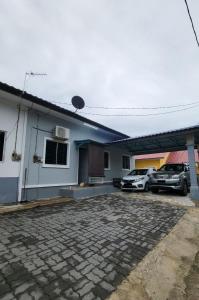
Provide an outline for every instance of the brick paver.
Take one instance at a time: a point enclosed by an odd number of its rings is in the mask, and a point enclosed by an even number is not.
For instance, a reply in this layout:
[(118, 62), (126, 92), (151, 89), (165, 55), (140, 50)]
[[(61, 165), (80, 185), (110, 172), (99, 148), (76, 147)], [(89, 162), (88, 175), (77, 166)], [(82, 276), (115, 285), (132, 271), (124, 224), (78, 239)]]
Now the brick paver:
[(165, 236), (181, 217), (184, 213), (185, 209), (162, 203), (137, 199), (129, 201), (120, 195), (108, 195), (93, 198), (77, 203), (71, 203), (49, 207), (36, 208), (29, 211), (18, 212), (7, 215), (0, 216), (0, 299), (19, 299), (23, 300), (34, 299), (77, 299), (90, 300), (95, 299), (102, 300), (112, 293), (117, 286), (146, 254), (154, 247), (161, 238)]

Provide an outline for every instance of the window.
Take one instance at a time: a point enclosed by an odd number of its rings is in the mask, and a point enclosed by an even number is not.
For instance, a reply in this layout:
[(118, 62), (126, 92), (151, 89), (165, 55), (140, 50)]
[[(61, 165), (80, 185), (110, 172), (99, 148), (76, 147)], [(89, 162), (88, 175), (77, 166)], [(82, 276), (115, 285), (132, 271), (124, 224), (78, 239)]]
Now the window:
[(172, 171), (170, 172), (175, 172), (179, 173), (184, 171), (184, 164), (167, 164), (163, 165), (160, 169), (160, 171), (164, 171), (168, 172)]
[(107, 151), (105, 151), (104, 154), (104, 169), (110, 169), (110, 153)]
[(48, 166), (67, 167), (68, 167), (68, 143), (58, 142), (50, 139), (46, 139), (45, 150), (45, 165)]
[(126, 170), (130, 170), (130, 156), (124, 155), (122, 157), (122, 169)]
[(0, 132), (0, 161), (3, 161), (4, 148), (5, 140), (5, 132), (1, 131)]

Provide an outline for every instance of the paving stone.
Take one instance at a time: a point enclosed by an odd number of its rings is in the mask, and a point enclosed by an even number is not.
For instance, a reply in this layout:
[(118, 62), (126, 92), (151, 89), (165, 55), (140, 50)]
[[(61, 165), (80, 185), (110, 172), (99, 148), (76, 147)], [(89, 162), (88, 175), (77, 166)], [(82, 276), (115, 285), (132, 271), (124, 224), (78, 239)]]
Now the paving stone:
[(35, 288), (34, 290), (30, 292), (30, 294), (34, 300), (43, 300), (41, 299), (45, 300), (43, 299), (46, 297), (43, 293), (42, 289), (38, 288)]
[(78, 280), (82, 278), (82, 277), (81, 273), (80, 273), (75, 270), (71, 270), (69, 273), (74, 279)]
[(111, 292), (115, 289), (114, 288), (112, 285), (105, 281), (103, 281), (100, 283), (100, 287), (101, 286), (106, 290), (109, 292)]
[(32, 300), (32, 296), (31, 296), (27, 293), (22, 293), (24, 294), (19, 295), (18, 299), (21, 300)]
[(83, 262), (79, 264), (76, 268), (76, 270), (78, 270), (79, 271), (83, 269), (89, 264), (88, 261), (83, 261)]
[(55, 272), (60, 270), (64, 268), (67, 264), (65, 261), (63, 261), (52, 267), (52, 270), (55, 271)]
[(10, 290), (10, 288), (8, 284), (4, 283), (2, 284), (0, 284), (0, 295), (3, 295), (9, 292)]
[(62, 252), (62, 256), (65, 258), (71, 257), (74, 253), (74, 251), (70, 250), (64, 250), (66, 251)]
[(101, 281), (101, 278), (96, 275), (92, 272), (87, 274), (86, 275), (86, 276), (88, 279), (96, 284)]
[(85, 277), (84, 279), (80, 280), (80, 281), (75, 283), (73, 287), (73, 290), (76, 291), (80, 290), (82, 288), (87, 284), (89, 283), (89, 280)]
[(105, 300), (137, 264), (173, 227), (183, 215), (187, 211), (183, 208), (149, 200), (136, 199), (126, 201), (126, 197), (119, 194), (113, 194), (94, 197), (77, 203), (73, 202), (63, 205), (57, 205), (24, 211), (1, 216), (0, 221), (0, 299), (9, 300), (23, 299), (46, 300), (64, 299)]
[(5, 295), (1, 297), (1, 300), (13, 300), (15, 298), (13, 294), (9, 292), (9, 293), (4, 294), (6, 293), (3, 294)]
[(78, 255), (76, 254), (72, 257), (80, 263), (83, 262), (83, 259)]
[(90, 293), (85, 295), (82, 299), (83, 300), (92, 300), (96, 299), (95, 295), (91, 292)]
[(48, 284), (49, 281), (48, 278), (47, 278), (42, 274), (38, 276), (37, 275), (37, 280), (40, 286), (41, 285), (42, 286)]
[(104, 272), (107, 273), (108, 273), (113, 270), (114, 266), (115, 265), (109, 264), (105, 267)]
[(87, 274), (92, 270), (94, 269), (94, 266), (90, 264), (91, 265), (86, 266), (81, 272), (83, 275)]
[(93, 273), (95, 274), (101, 278), (103, 278), (105, 275), (105, 273), (101, 270), (99, 268), (95, 268), (94, 270), (93, 268)]
[(65, 299), (70, 300), (79, 300), (79, 296), (78, 293), (74, 292), (72, 288), (71, 288), (66, 291), (64, 293), (67, 298)]
[(78, 294), (82, 297), (83, 296), (86, 294), (87, 294), (94, 288), (94, 284), (91, 282), (87, 283), (86, 285), (84, 285), (82, 289), (78, 290)]
[(107, 278), (109, 282), (114, 282), (115, 277), (116, 279), (117, 273), (116, 271), (113, 271), (111, 272), (110, 273), (106, 275), (106, 279)]
[(24, 283), (15, 289), (14, 293), (16, 294), (16, 295), (24, 292), (29, 288), (34, 285), (34, 283), (30, 283), (26, 282), (27, 283)]

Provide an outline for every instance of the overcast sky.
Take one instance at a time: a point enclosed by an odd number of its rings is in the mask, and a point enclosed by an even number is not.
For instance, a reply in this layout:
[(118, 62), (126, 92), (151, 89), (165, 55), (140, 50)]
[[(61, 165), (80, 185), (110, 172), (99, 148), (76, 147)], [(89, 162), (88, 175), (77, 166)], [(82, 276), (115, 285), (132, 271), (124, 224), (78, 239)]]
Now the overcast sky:
[[(141, 106), (163, 106), (183, 104), (199, 101), (199, 49), (196, 44), (183, 0), (82, 0), (0, 0), (0, 81), (4, 82), (19, 88), (23, 87), (24, 72), (29, 71), (46, 72), (49, 76), (32, 78), (27, 81), (26, 91), (50, 101), (70, 102), (73, 95), (79, 95), (83, 97), (87, 105), (94, 106), (124, 107)], [(86, 116), (98, 122), (133, 136), (183, 127), (199, 123), (199, 106), (193, 109), (168, 115), (145, 117), (116, 117)], [(114, 110), (85, 109), (81, 112), (88, 112), (106, 114), (139, 114), (154, 113), (154, 111), (130, 110), (122, 111)], [(196, 29), (199, 36), (199, 0), (189, 0), (190, 10), (192, 14)], [(72, 109), (69, 105), (64, 107)]]

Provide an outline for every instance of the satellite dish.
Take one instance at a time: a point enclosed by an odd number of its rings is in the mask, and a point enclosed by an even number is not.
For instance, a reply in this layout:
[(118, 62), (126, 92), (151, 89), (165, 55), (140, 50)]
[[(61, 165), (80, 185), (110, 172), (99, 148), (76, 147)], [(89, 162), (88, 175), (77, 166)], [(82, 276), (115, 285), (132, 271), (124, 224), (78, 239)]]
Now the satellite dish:
[(73, 106), (76, 108), (76, 112), (78, 109), (83, 109), (85, 105), (85, 103), (83, 99), (79, 96), (74, 96), (71, 101)]

